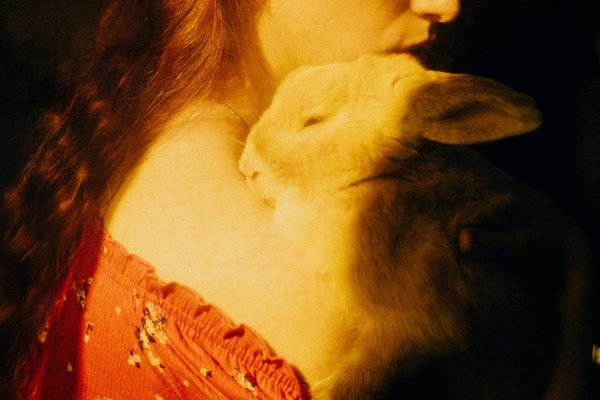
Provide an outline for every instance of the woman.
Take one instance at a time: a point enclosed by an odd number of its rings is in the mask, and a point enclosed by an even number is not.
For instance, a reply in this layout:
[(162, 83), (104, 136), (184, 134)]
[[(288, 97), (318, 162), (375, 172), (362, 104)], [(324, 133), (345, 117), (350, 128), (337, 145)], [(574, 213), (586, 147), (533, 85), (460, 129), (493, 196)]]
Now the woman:
[[(7, 194), (3, 218), (7, 228), (2, 247), (1, 306), (3, 378), (7, 393), (46, 398), (127, 398), (184, 398), (191, 395), (236, 397), (299, 398), (306, 395), (305, 379), (310, 385), (322, 372), (316, 356), (325, 345), (322, 334), (339, 311), (337, 303), (317, 294), (327, 282), (322, 276), (302, 270), (297, 258), (268, 237), (263, 223), (267, 210), (249, 194), (236, 168), (237, 155), (249, 128), (268, 104), (276, 85), (289, 71), (301, 65), (350, 60), (364, 53), (424, 52), (429, 44), (432, 24), (453, 21), (460, 9), (459, 0), (273, 1), (182, 0), (157, 2), (113, 2), (102, 17), (95, 52), (72, 97), (62, 109), (48, 115), (46, 138), (24, 170), (20, 183)], [(230, 319), (250, 325), (286, 363), (269, 355), (269, 347), (247, 327), (237, 328), (220, 313), (201, 302), (195, 292), (221, 309)], [(486, 253), (485, 236), (464, 232), (458, 240), (465, 252), (475, 238), (485, 241), (477, 249)], [(126, 253), (122, 246), (153, 265), (160, 280), (182, 284), (159, 285), (146, 263)], [(203, 342), (212, 326), (223, 340)], [(105, 238), (103, 228), (117, 241)], [(203, 359), (206, 365), (189, 365)]]

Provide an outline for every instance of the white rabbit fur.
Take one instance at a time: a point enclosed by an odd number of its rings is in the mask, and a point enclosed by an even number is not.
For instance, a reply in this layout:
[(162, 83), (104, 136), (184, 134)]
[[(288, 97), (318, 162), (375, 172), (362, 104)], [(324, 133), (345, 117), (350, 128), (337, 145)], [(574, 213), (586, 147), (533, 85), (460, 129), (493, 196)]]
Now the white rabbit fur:
[[(469, 225), (517, 231), (525, 226), (544, 232), (575, 228), (547, 199), (497, 170), (475, 152), (461, 145), (484, 142), (533, 131), (540, 124), (540, 115), (532, 99), (492, 80), (470, 76), (428, 71), (408, 55), (391, 56), (365, 56), (353, 62), (303, 68), (291, 74), (278, 88), (272, 103), (250, 132), (239, 166), (252, 190), (273, 207), (273, 227), (294, 244), (311, 249), (309, 262), (333, 275), (337, 286), (331, 292), (342, 299), (348, 312), (331, 337), (331, 354), (317, 355), (328, 359), (328, 371), (313, 388), (316, 400), (341, 400), (395, 398), (486, 399), (561, 398), (561, 382), (576, 379), (554, 367), (574, 350), (559, 333), (568, 332), (558, 306), (570, 301), (581, 288), (566, 290), (563, 282), (576, 273), (568, 271), (564, 239), (556, 238), (557, 245), (533, 265), (513, 261), (509, 266), (502, 258), (476, 261), (463, 256), (456, 247), (458, 230)], [(546, 215), (561, 216), (560, 220), (546, 221)]]

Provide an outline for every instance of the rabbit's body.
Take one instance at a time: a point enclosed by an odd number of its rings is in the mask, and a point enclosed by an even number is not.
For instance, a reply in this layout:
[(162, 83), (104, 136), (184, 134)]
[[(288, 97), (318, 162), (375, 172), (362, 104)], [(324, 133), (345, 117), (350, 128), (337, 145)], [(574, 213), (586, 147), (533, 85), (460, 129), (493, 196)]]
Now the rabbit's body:
[[(356, 62), (301, 71), (282, 86), (270, 108), (251, 131), (240, 165), (254, 191), (274, 206), (274, 229), (289, 239), (290, 245), (306, 247), (307, 261), (331, 276), (333, 296), (344, 304), (347, 312), (331, 330), (331, 352), (319, 355), (327, 360), (327, 373), (314, 387), (315, 398), (340, 400), (398, 398), (475, 399), (517, 399), (542, 398), (548, 390), (561, 349), (559, 304), (566, 276), (566, 256), (558, 245), (533, 264), (507, 264), (502, 257), (478, 262), (463, 256), (456, 246), (459, 229), (474, 225), (518, 231), (520, 227), (538, 226), (541, 232), (559, 221), (546, 221), (544, 215), (561, 215), (548, 200), (493, 167), (474, 151), (456, 144), (479, 142), (529, 131), (539, 124), (539, 115), (530, 100), (501, 85), (464, 76), (430, 75), (411, 59), (402, 57), (366, 57)], [(438, 91), (452, 85), (468, 94), (475, 86), (489, 92), (463, 104)], [(288, 97), (301, 92), (300, 108)], [(485, 123), (471, 118), (474, 111)], [(436, 101), (452, 107), (437, 107)], [(461, 131), (447, 128), (455, 124)]]

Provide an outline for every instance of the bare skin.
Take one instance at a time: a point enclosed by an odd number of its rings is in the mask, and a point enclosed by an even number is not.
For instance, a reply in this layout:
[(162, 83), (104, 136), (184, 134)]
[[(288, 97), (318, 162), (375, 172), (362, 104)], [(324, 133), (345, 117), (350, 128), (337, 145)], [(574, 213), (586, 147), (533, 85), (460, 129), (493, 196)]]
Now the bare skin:
[[(257, 45), (255, 51), (250, 51), (244, 70), (232, 71), (233, 76), (243, 76), (236, 92), (219, 95), (231, 109), (214, 100), (192, 104), (176, 116), (131, 175), (105, 216), (105, 224), (109, 233), (129, 250), (154, 265), (158, 276), (165, 281), (176, 281), (198, 292), (205, 301), (215, 304), (236, 322), (250, 325), (281, 355), (298, 368), (310, 383), (323, 372), (322, 360), (313, 356), (322, 352), (325, 347), (327, 333), (339, 313), (341, 304), (319, 294), (331, 286), (330, 277), (316, 270), (305, 268), (297, 261), (308, 256), (305, 249), (293, 248), (273, 238), (267, 227), (268, 210), (249, 190), (236, 166), (248, 128), (268, 105), (275, 87), (292, 70), (300, 66), (350, 60), (367, 53), (401, 53), (426, 42), (431, 22), (448, 22), (457, 16), (460, 6), (459, 0), (383, 0), (321, 1), (271, 0), (266, 3), (257, 21)], [(230, 109), (245, 120), (245, 125)]]
[(307, 270), (302, 249), (292, 249), (272, 236), (268, 227), (269, 211), (248, 189), (243, 177), (237, 170), (238, 147), (232, 144), (231, 136), (241, 128), (225, 112), (221, 121), (192, 120), (184, 129), (173, 128), (175, 134), (155, 144), (145, 161), (140, 164), (105, 220), (107, 230), (131, 252), (140, 256), (155, 266), (157, 275), (166, 282), (176, 281), (195, 290), (206, 301), (216, 305), (235, 322), (247, 324), (265, 338), (276, 352), (292, 362), (309, 381), (321, 371), (320, 359), (313, 356), (325, 350), (324, 334), (340, 311), (340, 305), (324, 294), (330, 283), (327, 276), (312, 268)]

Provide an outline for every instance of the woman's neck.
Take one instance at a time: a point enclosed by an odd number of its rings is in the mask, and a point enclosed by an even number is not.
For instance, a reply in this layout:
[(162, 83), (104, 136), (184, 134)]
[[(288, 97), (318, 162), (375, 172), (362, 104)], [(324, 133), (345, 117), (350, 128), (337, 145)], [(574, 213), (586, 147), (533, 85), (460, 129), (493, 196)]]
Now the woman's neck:
[(237, 159), (243, 147), (247, 131), (246, 120), (233, 107), (214, 102), (203, 101), (188, 107), (173, 118), (130, 175), (113, 201), (104, 217), (108, 231), (135, 252), (148, 255), (150, 262), (159, 265), (166, 264), (162, 254), (154, 254), (155, 247), (146, 245), (153, 240), (136, 240), (150, 230), (140, 230), (135, 226), (144, 226), (148, 220), (161, 223), (179, 231), (192, 229), (189, 225), (193, 219), (193, 226), (197, 226), (199, 221), (206, 225), (204, 218), (196, 219), (199, 209), (216, 211), (222, 205), (259, 211), (263, 206), (247, 192), (242, 177), (237, 170)]

